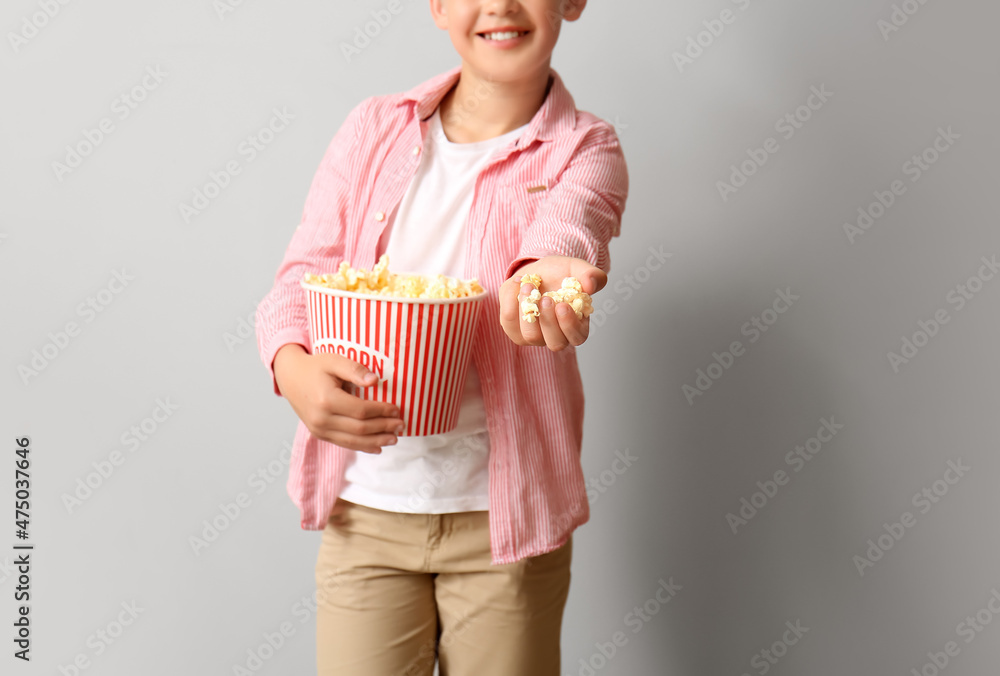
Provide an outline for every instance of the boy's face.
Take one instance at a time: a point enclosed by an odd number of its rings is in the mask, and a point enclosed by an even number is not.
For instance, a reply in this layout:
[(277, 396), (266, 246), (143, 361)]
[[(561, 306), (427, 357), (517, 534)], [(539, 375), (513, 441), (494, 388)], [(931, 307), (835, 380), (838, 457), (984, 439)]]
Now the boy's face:
[[(547, 76), (550, 57), (558, 39), (562, 20), (573, 21), (580, 17), (587, 0), (430, 0), (432, 14), (437, 27), (447, 30), (455, 48), (465, 63), (475, 68), (481, 76), (500, 81), (513, 81), (536, 75), (542, 70)], [(494, 33), (517, 31), (518, 37), (498, 35)]]

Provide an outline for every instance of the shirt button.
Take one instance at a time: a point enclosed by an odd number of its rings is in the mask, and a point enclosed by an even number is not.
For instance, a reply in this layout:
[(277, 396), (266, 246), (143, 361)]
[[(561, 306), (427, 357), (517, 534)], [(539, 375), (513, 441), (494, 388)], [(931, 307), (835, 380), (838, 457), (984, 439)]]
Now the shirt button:
[(419, 146), (415, 146), (412, 151), (414, 155), (418, 155), (419, 154), (421, 149), (420, 148)]
[(384, 220), (385, 215), (383, 212), (379, 211), (377, 212), (376, 212), (374, 216), (376, 220), (380, 222)]

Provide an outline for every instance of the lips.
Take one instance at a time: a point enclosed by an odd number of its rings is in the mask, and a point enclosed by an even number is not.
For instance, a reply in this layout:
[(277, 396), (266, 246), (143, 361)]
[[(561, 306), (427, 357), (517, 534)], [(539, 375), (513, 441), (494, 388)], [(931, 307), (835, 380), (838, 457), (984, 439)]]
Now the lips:
[[(485, 39), (493, 39), (486, 36), (498, 34), (506, 34), (517, 33), (516, 37), (522, 37), (530, 32), (528, 30), (511, 27), (507, 28), (497, 29), (477, 33), (476, 35)], [(508, 37), (504, 39), (513, 39)]]

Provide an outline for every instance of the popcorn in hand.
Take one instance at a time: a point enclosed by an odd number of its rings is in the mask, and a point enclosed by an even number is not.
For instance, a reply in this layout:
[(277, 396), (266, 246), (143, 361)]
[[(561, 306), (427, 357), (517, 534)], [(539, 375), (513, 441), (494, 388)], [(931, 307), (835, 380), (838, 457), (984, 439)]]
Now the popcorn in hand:
[[(540, 312), (537, 303), (542, 296), (536, 287), (520, 302), (520, 309), (523, 320), (529, 323), (534, 323)], [(525, 283), (524, 278), (521, 283)]]
[(521, 284), (528, 283), (535, 287), (520, 303), (520, 310), (524, 321), (528, 323), (534, 323), (539, 315), (538, 301), (544, 296), (552, 297), (554, 303), (565, 302), (571, 306), (578, 318), (582, 320), (593, 312), (591, 296), (582, 290), (582, 285), (575, 277), (568, 277), (563, 279), (561, 288), (555, 291), (540, 293), (541, 277), (536, 274), (524, 274), (520, 280)]
[(341, 262), (337, 272), (319, 275), (304, 273), (304, 281), (308, 284), (345, 291), (391, 297), (428, 299), (459, 298), (474, 296), (483, 293), (484, 289), (476, 279), (464, 280), (443, 275), (413, 275), (393, 273), (388, 270), (388, 255), (383, 254), (370, 272), (363, 268), (353, 269), (347, 261)]

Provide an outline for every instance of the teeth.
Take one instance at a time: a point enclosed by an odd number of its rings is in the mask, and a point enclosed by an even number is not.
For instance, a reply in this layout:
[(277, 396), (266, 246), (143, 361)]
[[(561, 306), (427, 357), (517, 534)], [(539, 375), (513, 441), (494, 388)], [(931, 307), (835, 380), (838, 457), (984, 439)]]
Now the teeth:
[(524, 33), (513, 31), (508, 32), (499, 32), (487, 33), (483, 36), (487, 39), (492, 40), (498, 40), (513, 39)]

